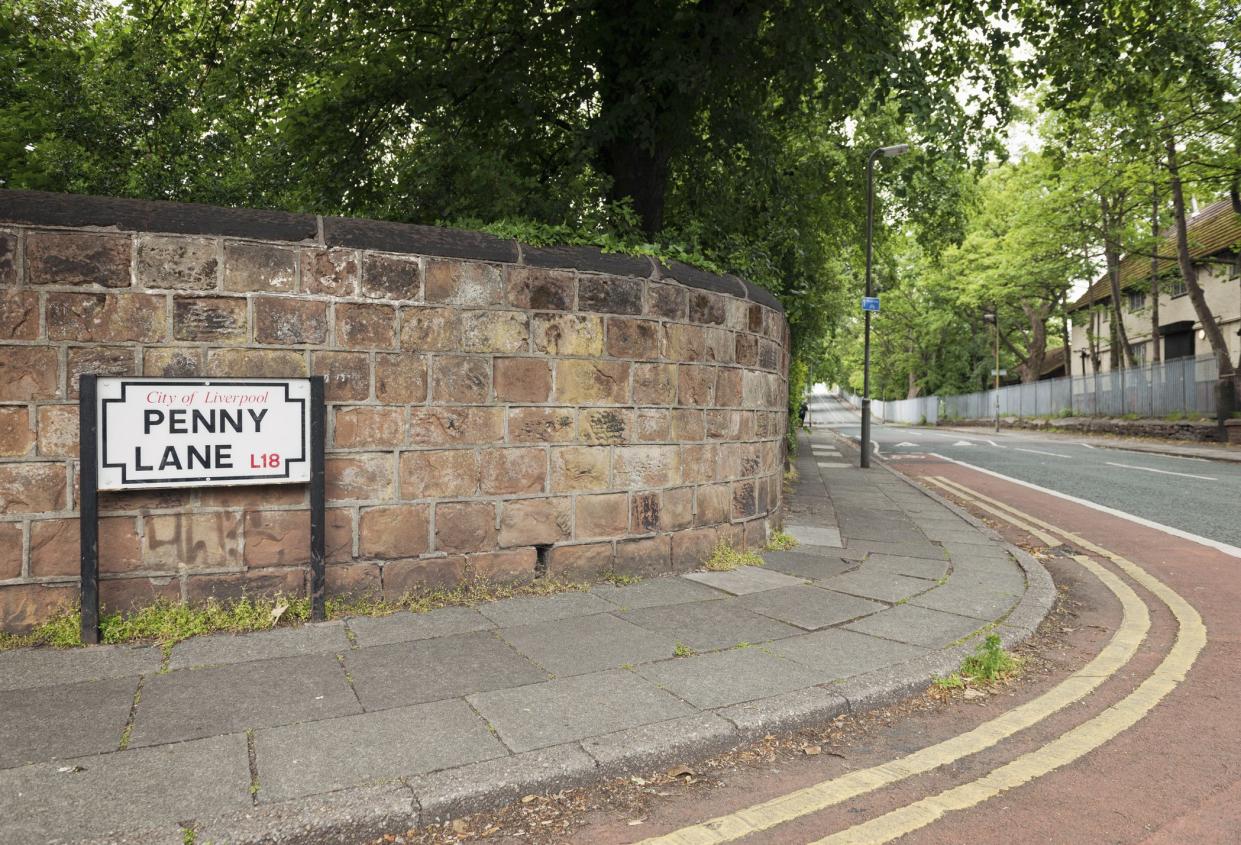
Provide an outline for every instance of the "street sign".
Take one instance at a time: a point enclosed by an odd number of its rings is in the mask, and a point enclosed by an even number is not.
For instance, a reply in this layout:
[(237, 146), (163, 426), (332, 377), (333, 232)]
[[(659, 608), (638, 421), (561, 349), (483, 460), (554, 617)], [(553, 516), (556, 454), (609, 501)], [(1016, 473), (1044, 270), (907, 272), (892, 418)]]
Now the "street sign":
[(310, 481), (310, 380), (306, 378), (280, 379), (169, 379), (101, 377), (97, 380), (98, 424), (98, 490), (112, 490), (260, 484), (304, 484)]
[(1008, 375), (1007, 370), (1003, 369), (998, 370), (992, 369), (990, 374), (992, 377), (999, 376), (1003, 377)]
[(865, 312), (880, 312), (880, 302), (879, 297), (862, 297), (862, 310)]

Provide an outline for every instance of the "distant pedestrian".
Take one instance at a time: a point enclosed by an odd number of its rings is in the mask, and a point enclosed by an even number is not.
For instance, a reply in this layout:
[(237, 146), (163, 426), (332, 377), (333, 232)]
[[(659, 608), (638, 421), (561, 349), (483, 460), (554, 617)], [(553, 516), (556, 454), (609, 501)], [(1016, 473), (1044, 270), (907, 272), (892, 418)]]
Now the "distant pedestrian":
[(799, 412), (801, 426), (807, 429), (807, 420), (809, 411), (809, 407), (807, 402), (803, 400), (800, 405)]

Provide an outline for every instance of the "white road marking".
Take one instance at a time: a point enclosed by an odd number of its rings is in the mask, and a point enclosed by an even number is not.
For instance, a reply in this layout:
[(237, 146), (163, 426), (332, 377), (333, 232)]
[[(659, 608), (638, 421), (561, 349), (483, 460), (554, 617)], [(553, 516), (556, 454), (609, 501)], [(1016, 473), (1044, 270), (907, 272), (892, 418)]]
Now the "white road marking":
[(1085, 442), (1080, 442), (1079, 446), (1080, 445), (1081, 445), (1087, 448), (1094, 449), (1099, 448), (1097, 447)]
[(1009, 448), (997, 443), (994, 440), (988, 439), (985, 441), (991, 445), (991, 446), (1002, 449)]
[(1130, 465), (1112, 462), (1105, 462), (1107, 465), (1117, 467), (1139, 470), (1168, 475), (1211, 481), (1218, 481), (1218, 479), (1211, 477), (1158, 469), (1154, 468)]
[(1071, 456), (1041, 450), (1024, 448), (1018, 447), (1014, 447), (1014, 450), (1024, 452), (1057, 457), (1062, 458), (1071, 459)]
[(956, 446), (971, 446), (975, 444), (971, 442), (964, 440), (959, 440), (951, 445)]
[(851, 464), (844, 462), (818, 462), (818, 466), (821, 468), (840, 468), (853, 466)]
[(1088, 507), (1119, 518), (1215, 549), (1237, 558), (1241, 560), (1241, 548), (1156, 522), (1078, 497), (1029, 482), (937, 453), (932, 453), (933, 457), (966, 467), (985, 474), (1077, 504)]
[(896, 445), (897, 448), (902, 448), (906, 447), (911, 448), (917, 448), (919, 445), (911, 442), (905, 441), (897, 444)]

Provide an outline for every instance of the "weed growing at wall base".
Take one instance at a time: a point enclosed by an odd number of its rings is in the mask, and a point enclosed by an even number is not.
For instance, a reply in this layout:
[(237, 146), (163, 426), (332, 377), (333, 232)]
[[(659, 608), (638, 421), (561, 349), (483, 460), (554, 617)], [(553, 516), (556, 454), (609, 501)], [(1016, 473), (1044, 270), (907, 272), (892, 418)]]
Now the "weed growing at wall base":
[(754, 552), (737, 550), (725, 541), (720, 541), (713, 550), (710, 556), (704, 563), (704, 568), (710, 571), (730, 571), (742, 566), (763, 566), (763, 561), (760, 555)]

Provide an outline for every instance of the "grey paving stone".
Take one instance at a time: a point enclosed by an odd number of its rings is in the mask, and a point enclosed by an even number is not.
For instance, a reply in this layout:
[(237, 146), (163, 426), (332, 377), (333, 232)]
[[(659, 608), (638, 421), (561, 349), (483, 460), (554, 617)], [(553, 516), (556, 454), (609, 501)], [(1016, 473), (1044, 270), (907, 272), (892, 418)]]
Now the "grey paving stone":
[(157, 744), (358, 712), (362, 710), (335, 655), (313, 655), (237, 664), (220, 668), (185, 670), (149, 677), (144, 685), (129, 747)]
[(859, 570), (823, 580), (819, 584), (822, 588), (885, 602), (894, 603), (932, 588), (936, 583), (923, 579), (909, 577), (881, 570)]
[(800, 633), (799, 629), (747, 610), (737, 604), (735, 598), (718, 601), (633, 610), (618, 615), (625, 620), (664, 635), (678, 643), (682, 643), (698, 651), (707, 651), (732, 647), (740, 642), (758, 643)]
[(154, 673), (160, 669), (163, 657), (160, 648), (147, 646), (90, 646), (81, 648), (57, 649), (46, 647), (22, 648), (0, 653), (0, 691), (6, 690), (58, 685)]
[(704, 709), (720, 707), (771, 696), (814, 685), (822, 680), (818, 674), (756, 647), (750, 647), (670, 660), (638, 667), (639, 674), (696, 706)]
[(834, 592), (808, 585), (800, 585), (752, 594), (741, 598), (738, 603), (751, 610), (807, 630), (814, 630), (858, 618), (885, 609), (886, 605), (865, 599)]
[(842, 527), (841, 532), (846, 541), (863, 540), (871, 540), (889, 542), (902, 542), (917, 543), (926, 540), (926, 536), (914, 527), (902, 528), (889, 528), (872, 525), (853, 525), (848, 527)]
[(482, 719), (462, 700), (454, 699), (369, 713), (259, 730), (255, 733), (256, 763), (261, 787), (258, 796), (259, 803), (270, 803), (343, 788), (448, 768), (507, 755), (505, 748), (489, 731)]
[(763, 552), (764, 563), (766, 568), (799, 578), (810, 580), (817, 580), (838, 575), (857, 567), (858, 563), (853, 561), (847, 561), (836, 555), (791, 550), (779, 552)]
[(674, 654), (675, 642), (665, 636), (657, 634), (607, 613), (531, 625), (500, 629), (499, 635), (518, 652), (557, 676), (578, 675), (669, 658)]
[(941, 648), (981, 628), (979, 620), (905, 604), (848, 624), (846, 628), (858, 632), (930, 648)]
[(840, 532), (837, 528), (822, 526), (786, 525), (784, 530), (796, 539), (799, 544), (811, 546), (820, 546), (838, 548), (843, 546)]
[(1007, 592), (991, 590), (985, 587), (957, 582), (953, 580), (911, 600), (912, 605), (953, 613), (985, 621), (992, 621), (1006, 614), (1020, 598), (1020, 592)]
[(477, 632), (360, 649), (345, 655), (345, 662), (358, 697), (368, 711), (452, 698), (480, 691), (539, 682), (548, 679), (547, 673), (535, 666), (489, 632)]
[(222, 634), (195, 637), (177, 644), (171, 654), (169, 668), (173, 670), (201, 666), (221, 665), (292, 656), (343, 652), (349, 648), (343, 621), (327, 622), (238, 635)]
[(139, 678), (117, 678), (107, 680), (0, 692), (0, 769), (24, 764), (116, 750), (128, 719)]
[(185, 743), (74, 759), (81, 771), (61, 772), (64, 762), (38, 764), (0, 772), (0, 795), (6, 796), (0, 824), (0, 844), (12, 845), (101, 836), (113, 831), (124, 832), (166, 824), (171, 833), (179, 820), (216, 815), (251, 806), (246, 741), (244, 735), (232, 735)]
[(829, 680), (849, 677), (903, 662), (926, 653), (926, 649), (865, 635), (845, 629), (828, 629), (773, 643), (768, 648), (774, 653), (820, 672), (820, 680)]
[(886, 554), (911, 557), (918, 557), (936, 560), (946, 560), (948, 556), (943, 547), (927, 542), (910, 543), (906, 542), (888, 542), (872, 540), (852, 539), (848, 542), (845, 550), (840, 553), (842, 557), (860, 559), (870, 554)]
[(940, 579), (948, 573), (948, 562), (923, 558), (880, 554), (872, 554), (863, 563), (861, 571), (878, 571), (933, 581)]
[(814, 686), (750, 702), (735, 705), (717, 710), (717, 714), (735, 724), (739, 732), (747, 737), (756, 737), (779, 731), (789, 731), (820, 724), (848, 711), (848, 701), (841, 695), (818, 686)]
[(359, 646), (364, 647), (453, 635), (494, 628), (495, 624), (473, 608), (461, 607), (446, 607), (422, 613), (401, 612), (381, 617), (354, 617), (347, 620), (348, 627), (355, 634)]
[(753, 566), (741, 566), (734, 570), (716, 572), (712, 571), (687, 573), (682, 577), (734, 595), (742, 595), (805, 583), (803, 579)]
[(419, 811), (413, 791), (405, 784), (393, 783), (347, 789), (290, 801), (263, 805), (207, 819), (195, 819), (195, 842), (221, 844), (228, 843), (354, 843), (382, 840), (383, 835), (395, 830), (404, 831), (419, 826)]
[(926, 537), (941, 542), (952, 542), (967, 545), (993, 545), (995, 541), (972, 526), (963, 522), (956, 526), (950, 527), (933, 526), (927, 530)]
[(677, 576), (651, 578), (638, 584), (620, 587), (609, 584), (597, 585), (590, 592), (620, 608), (631, 609), (678, 604), (689, 602), (722, 598), (724, 594), (705, 585), (696, 583)]
[(598, 771), (594, 760), (573, 743), (466, 765), (410, 778), (408, 782), (419, 800), (423, 824), (446, 820), (511, 803), (529, 794), (557, 790), (588, 783), (598, 778)]
[(570, 677), (518, 688), (476, 694), (466, 698), (495, 729), (508, 747), (519, 753), (625, 729), (649, 722), (661, 721), (689, 715), (693, 712), (688, 705), (629, 671), (615, 670), (608, 672)]
[(583, 740), (582, 747), (597, 761), (600, 773), (606, 776), (620, 775), (635, 770), (643, 771), (663, 767), (674, 763), (706, 758), (734, 748), (740, 739), (736, 729), (727, 721), (713, 714), (703, 713), (679, 719), (651, 724)]
[(545, 622), (565, 618), (607, 612), (614, 609), (614, 605), (588, 592), (567, 592), (549, 596), (533, 597), (517, 597), (485, 604), (479, 607), (480, 612), (500, 627), (507, 627)]

